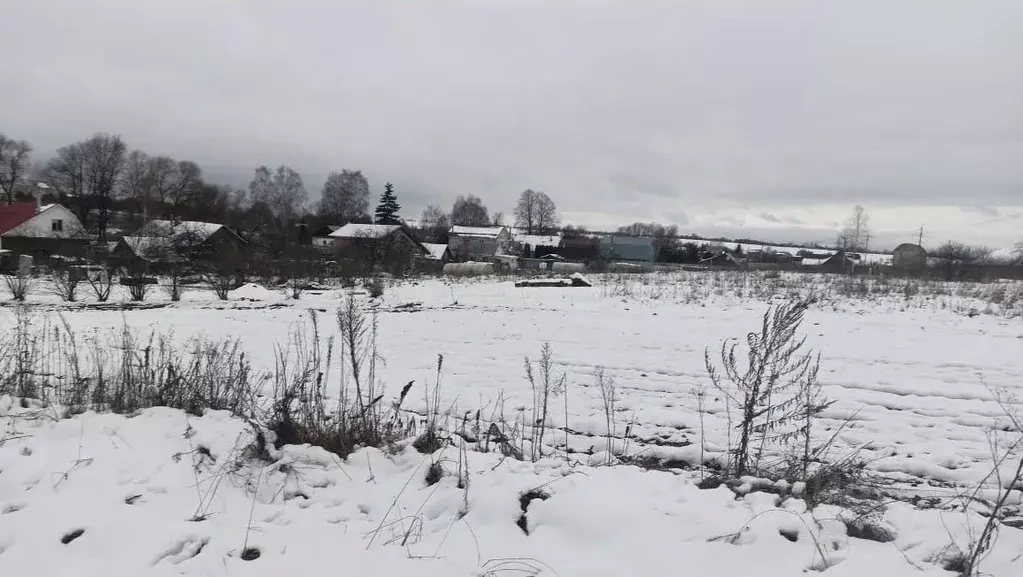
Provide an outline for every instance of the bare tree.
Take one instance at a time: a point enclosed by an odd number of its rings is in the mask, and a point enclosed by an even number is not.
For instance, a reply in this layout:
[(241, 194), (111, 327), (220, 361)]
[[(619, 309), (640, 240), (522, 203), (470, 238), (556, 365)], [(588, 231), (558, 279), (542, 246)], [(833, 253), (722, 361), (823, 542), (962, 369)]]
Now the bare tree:
[(559, 224), (556, 205), (552, 199), (544, 192), (540, 192), (537, 216), (537, 226), (540, 233), (546, 233), (556, 229)]
[(331, 172), (326, 179), (322, 192), (322, 197), (317, 212), (322, 217), (333, 219), (341, 224), (368, 219), (370, 192), (368, 181), (360, 170), (345, 170)]
[(517, 227), (526, 229), (526, 234), (533, 234), (537, 226), (538, 200), (538, 193), (530, 188), (521, 193), (514, 211)]
[(53, 185), (62, 195), (71, 197), (76, 204), (78, 215), (83, 225), (89, 228), (90, 211), (97, 210), (97, 220), (95, 224), (99, 242), (105, 242), (110, 209), (115, 192), (119, 190), (125, 167), (126, 147), (120, 136), (103, 133), (97, 133), (90, 138), (61, 148), (47, 166), (47, 173)]
[(558, 226), (558, 220), (555, 202), (544, 192), (527, 189), (521, 193), (515, 209), (516, 226), (527, 229), (527, 234), (551, 231)]
[(162, 200), (165, 212), (164, 216), (170, 216), (169, 211), (178, 217), (195, 198), (203, 183), (201, 168), (193, 161), (172, 161), (172, 168), (164, 181), (159, 181), (158, 192)]
[(428, 240), (435, 242), (446, 242), (447, 234), (450, 228), (450, 217), (439, 206), (433, 205), (429, 205), (424, 210), (420, 218), (420, 230)]
[(477, 226), (484, 227), (491, 224), (487, 208), (484, 206), (480, 198), (474, 195), (465, 196), (459, 195), (456, 199), (452, 209), (451, 218), (452, 225), (467, 226)]
[(853, 208), (853, 213), (846, 222), (845, 226), (840, 232), (838, 238), (838, 245), (841, 249), (860, 251), (864, 251), (868, 248), (870, 239), (869, 218), (863, 206), (858, 205)]
[(149, 211), (149, 204), (152, 198), (153, 183), (150, 158), (147, 154), (139, 150), (134, 150), (126, 158), (124, 175), (122, 182), (122, 196), (126, 199), (131, 201), (131, 208), (137, 213), (146, 216)]
[(286, 228), (291, 220), (304, 208), (307, 200), (307, 194), (300, 174), (286, 165), (282, 165), (272, 172), (265, 166), (261, 166), (256, 169), (254, 177), (250, 184), (250, 194), (254, 203), (262, 202), (269, 206), (275, 216), (280, 222), (281, 226)]
[(981, 266), (989, 263), (994, 249), (981, 246), (970, 246), (954, 241), (947, 241), (930, 255), (940, 260), (941, 268), (945, 278), (950, 280), (962, 278), (965, 273), (965, 269), (970, 266)]
[(5, 134), (0, 133), (0, 190), (3, 194), (8, 205), (13, 204), (15, 200), (15, 190), (18, 184), (28, 172), (30, 167), (30, 155), (32, 148), (28, 142), (23, 140), (19, 141), (8, 138)]

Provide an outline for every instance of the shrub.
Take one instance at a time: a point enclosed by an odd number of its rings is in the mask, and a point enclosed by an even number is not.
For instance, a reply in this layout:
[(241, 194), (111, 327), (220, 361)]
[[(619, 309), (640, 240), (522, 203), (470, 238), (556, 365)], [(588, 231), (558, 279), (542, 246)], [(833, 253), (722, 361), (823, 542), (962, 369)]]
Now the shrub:
[(364, 285), (368, 293), (371, 298), (378, 298), (384, 295), (385, 287), (383, 280), (378, 277), (371, 277), (364, 282)]
[(113, 282), (113, 269), (106, 267), (100, 271), (92, 271), (88, 272), (86, 278), (95, 295), (98, 302), (105, 302), (108, 300), (112, 290)]
[(26, 298), (32, 291), (34, 287), (34, 279), (28, 274), (19, 270), (19, 271), (6, 274), (4, 277), (5, 283), (11, 295), (13, 300), (20, 302), (24, 302)]
[(151, 286), (151, 280), (146, 273), (145, 266), (136, 266), (131, 268), (127, 277), (121, 277), (121, 284), (127, 286), (131, 300), (135, 302), (143, 302), (148, 294)]
[(83, 277), (77, 270), (68, 268), (53, 271), (52, 284), (51, 292), (66, 302), (75, 302), (77, 298), (78, 289)]

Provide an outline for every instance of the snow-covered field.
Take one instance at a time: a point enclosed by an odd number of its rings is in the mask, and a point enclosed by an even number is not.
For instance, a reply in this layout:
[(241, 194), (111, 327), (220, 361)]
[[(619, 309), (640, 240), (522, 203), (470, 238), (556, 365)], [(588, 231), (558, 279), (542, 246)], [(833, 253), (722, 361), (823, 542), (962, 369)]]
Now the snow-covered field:
[[(431, 458), (406, 447), (394, 455), (364, 448), (343, 463), (318, 448), (286, 447), (266, 463), (245, 454), (254, 434), (249, 424), (216, 412), (193, 418), (171, 409), (150, 409), (134, 417), (89, 414), (57, 421), (49, 412), (0, 399), (0, 575), (469, 575), (656, 576), (679, 575), (795, 575), (812, 568), (836, 575), (946, 575), (940, 559), (965, 546), (983, 519), (975, 512), (952, 511), (953, 495), (980, 483), (992, 490), (991, 437), (1008, 423), (992, 392), (1019, 395), (1023, 384), (1023, 323), (1017, 284), (979, 285), (901, 284), (794, 275), (687, 274), (600, 277), (592, 288), (516, 288), (510, 279), (410, 282), (390, 286), (378, 303), (380, 374), (390, 399), (408, 381), (416, 381), (406, 405), (422, 410), (424, 384), (434, 385), (438, 354), (444, 356), (440, 398), (452, 421), (476, 411), (514, 423), (533, 402), (522, 359), (539, 357), (541, 344), (548, 341), (567, 384), (551, 418), (563, 449), (567, 413), (568, 445), (574, 455), (528, 463), (467, 451), (468, 490), (457, 487), (458, 449), (450, 446)], [(882, 515), (896, 537), (890, 544), (848, 537), (839, 508), (824, 506), (807, 513), (802, 502), (756, 491), (738, 499), (726, 488), (699, 490), (697, 470), (601, 467), (605, 415), (592, 372), (600, 366), (614, 374), (619, 386), (618, 437), (616, 447), (644, 460), (674, 465), (699, 461), (702, 431), (693, 388), (707, 381), (703, 351), (757, 329), (768, 303), (813, 290), (822, 297), (802, 325), (809, 346), (820, 351), (823, 392), (835, 401), (818, 425), (825, 436), (838, 430), (836, 455), (859, 449), (873, 475), (896, 497), (929, 499), (927, 510), (892, 502)], [(275, 349), (316, 312), (323, 332), (337, 332), (332, 320), (343, 290), (308, 291), (298, 302), (257, 286), (246, 286), (224, 303), (197, 289), (173, 304), (157, 291), (146, 307), (120, 309), (84, 304), (67, 305), (41, 292), (28, 297), (35, 323), (65, 321), (82, 337), (130, 328), (173, 333), (181, 342), (195, 335), (239, 338), (257, 369), (272, 369)], [(1023, 574), (1023, 530), (1005, 527), (983, 570), (996, 577)], [(708, 459), (724, 452), (726, 422), (721, 403), (709, 399), (702, 429)], [(527, 534), (515, 524), (522, 513), (521, 493), (537, 487), (550, 497), (525, 503)], [(432, 458), (439, 458), (448, 474), (433, 486), (423, 481)], [(11, 330), (13, 308), (0, 308), (0, 330)], [(244, 546), (260, 550), (258, 560), (242, 560)]]

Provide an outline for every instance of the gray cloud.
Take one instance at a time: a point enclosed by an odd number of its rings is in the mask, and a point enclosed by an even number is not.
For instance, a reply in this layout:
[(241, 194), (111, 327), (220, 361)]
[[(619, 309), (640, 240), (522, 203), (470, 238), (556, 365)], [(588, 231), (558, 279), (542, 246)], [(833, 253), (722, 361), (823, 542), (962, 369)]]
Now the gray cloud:
[(784, 222), (782, 218), (766, 212), (761, 212), (758, 216), (762, 219), (769, 222), (776, 223), (780, 223)]
[(671, 214), (711, 214), (719, 207), (745, 206), (754, 215), (766, 210), (787, 224), (811, 219), (784, 216), (785, 206), (864, 203), (877, 208), (929, 205), (1005, 207), (1023, 205), (1023, 42), (1015, 26), (1023, 17), (1023, 2), (995, 0), (979, 5), (951, 0), (829, 2), (729, 0), (494, 0), (489, 2), (352, 0), (343, 3), (203, 0), (145, 3), (129, 0), (35, 0), (4, 5), (0, 34), (9, 46), (27, 47), (14, 58), (0, 59), (0, 130), (33, 141), (41, 154), (100, 130), (120, 133), (135, 147), (199, 161), (209, 174), (244, 185), (254, 165), (287, 163), (301, 171), (314, 192), (328, 171), (340, 167), (362, 168), (378, 192), (384, 181), (394, 181), (406, 209), (417, 210), (430, 201), (447, 206), (457, 194), (479, 193), (493, 209), (508, 211), (523, 188), (544, 188), (565, 211), (610, 214), (625, 222)]
[(1000, 211), (995, 207), (980, 205), (976, 205), (965, 210), (975, 212), (988, 217), (995, 218), (1000, 216)]

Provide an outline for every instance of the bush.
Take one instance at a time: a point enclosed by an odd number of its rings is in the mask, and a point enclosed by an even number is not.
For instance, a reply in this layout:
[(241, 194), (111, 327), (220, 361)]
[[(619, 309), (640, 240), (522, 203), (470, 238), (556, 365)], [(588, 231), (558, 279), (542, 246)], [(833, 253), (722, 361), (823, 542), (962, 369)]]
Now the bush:
[(78, 287), (83, 279), (82, 275), (75, 269), (64, 268), (53, 272), (51, 292), (59, 297), (63, 302), (75, 302), (77, 298)]
[(108, 300), (112, 290), (113, 282), (113, 270), (109, 267), (105, 267), (102, 271), (92, 271), (88, 272), (86, 278), (95, 295), (98, 302), (105, 302)]
[(4, 275), (5, 283), (11, 295), (13, 300), (20, 302), (24, 302), (26, 298), (32, 291), (34, 287), (34, 279), (28, 274), (24, 273), (20, 271)]
[(371, 277), (364, 282), (364, 285), (368, 293), (371, 298), (378, 298), (382, 297), (385, 291), (385, 286), (383, 280), (378, 277)]

